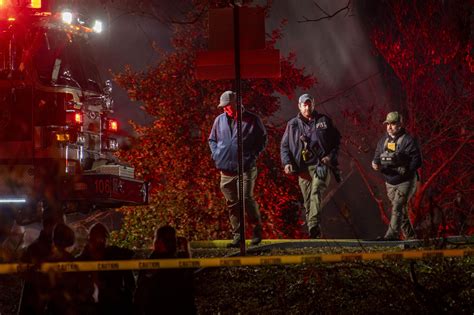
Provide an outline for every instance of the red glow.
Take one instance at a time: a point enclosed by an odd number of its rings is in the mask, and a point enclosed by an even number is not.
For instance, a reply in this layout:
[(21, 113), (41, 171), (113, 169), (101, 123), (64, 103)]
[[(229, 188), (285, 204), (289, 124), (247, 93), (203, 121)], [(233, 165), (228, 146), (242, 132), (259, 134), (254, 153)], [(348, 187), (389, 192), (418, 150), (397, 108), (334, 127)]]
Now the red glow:
[(83, 121), (83, 117), (81, 113), (75, 113), (75, 121), (77, 124), (81, 124)]
[(118, 131), (118, 122), (115, 120), (109, 120), (108, 123), (108, 128), (110, 131), (114, 131), (114, 132)]

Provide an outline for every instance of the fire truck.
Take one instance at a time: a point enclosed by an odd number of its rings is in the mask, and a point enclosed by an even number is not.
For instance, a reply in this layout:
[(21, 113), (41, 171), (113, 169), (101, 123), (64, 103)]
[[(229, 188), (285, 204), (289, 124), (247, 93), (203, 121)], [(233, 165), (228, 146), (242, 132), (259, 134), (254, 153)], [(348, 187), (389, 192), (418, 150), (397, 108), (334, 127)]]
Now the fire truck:
[(148, 199), (148, 184), (135, 178), (134, 169), (118, 160), (114, 153), (118, 148), (117, 133), (119, 124), (111, 116), (113, 110), (112, 87), (110, 81), (102, 82), (91, 52), (89, 40), (103, 29), (100, 21), (91, 21), (70, 11), (51, 12), (51, 0), (47, 9), (41, 0), (0, 0), (0, 221), (16, 220), (17, 224), (24, 225), (40, 220), (47, 212), (61, 218), (64, 214), (147, 204)]

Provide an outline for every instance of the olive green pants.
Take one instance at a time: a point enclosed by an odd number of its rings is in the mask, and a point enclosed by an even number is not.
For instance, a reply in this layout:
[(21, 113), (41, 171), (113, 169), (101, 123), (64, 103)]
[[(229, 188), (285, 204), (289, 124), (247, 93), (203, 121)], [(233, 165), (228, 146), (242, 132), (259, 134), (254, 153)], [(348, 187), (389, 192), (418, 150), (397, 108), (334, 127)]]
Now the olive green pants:
[(303, 196), (306, 219), (308, 230), (310, 230), (314, 227), (319, 227), (321, 220), (322, 200), (322, 196), (324, 192), (328, 186), (330, 182), (330, 178), (329, 169), (325, 179), (323, 180), (315, 176), (316, 166), (317, 165), (308, 166), (308, 171), (300, 173), (298, 179), (300, 188)]
[(417, 178), (415, 174), (412, 180), (395, 185), (392, 185), (386, 182), (387, 194), (392, 206), (392, 210), (390, 224), (384, 238), (393, 238), (398, 239), (400, 234), (400, 229), (407, 239), (416, 237), (416, 235), (412, 225), (409, 219), (408, 210), (408, 205), (410, 198), (414, 195), (416, 191)]

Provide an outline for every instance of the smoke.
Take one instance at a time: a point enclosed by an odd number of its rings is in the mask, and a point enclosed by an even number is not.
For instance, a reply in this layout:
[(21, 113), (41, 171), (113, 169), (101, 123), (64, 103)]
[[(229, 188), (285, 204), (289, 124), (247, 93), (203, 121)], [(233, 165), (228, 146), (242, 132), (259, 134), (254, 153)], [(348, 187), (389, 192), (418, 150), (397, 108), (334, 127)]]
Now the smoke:
[[(344, 10), (333, 17), (319, 20), (302, 22), (307, 19), (314, 20), (330, 15), (347, 6), (347, 0), (323, 0), (307, 1), (274, 1), (266, 26), (267, 32), (277, 27), (283, 19), (287, 19), (288, 23), (284, 29), (284, 38), (278, 42), (278, 47), (284, 55), (292, 52), (296, 53), (298, 66), (303, 67), (317, 78), (318, 82), (310, 92), (315, 96), (318, 111), (330, 115), (343, 136), (352, 135), (351, 123), (340, 113), (344, 110), (358, 110), (364, 114), (370, 106), (375, 106), (383, 112), (391, 102), (389, 91), (379, 69), (379, 62), (373, 52), (369, 37), (363, 26), (363, 22), (369, 12), (356, 12), (352, 3), (349, 10)], [(326, 193), (325, 201), (322, 217), (324, 234), (331, 238), (351, 237), (362, 238), (374, 238), (383, 233), (385, 227), (381, 220), (375, 203), (371, 198), (351, 158), (341, 153), (339, 157), (345, 181), (339, 185), (332, 184)], [(302, 91), (298, 91), (294, 100), (282, 100), (282, 108), (277, 114), (277, 120), (283, 122), (294, 116), (298, 111), (296, 104), (297, 98)], [(367, 152), (353, 152), (367, 173), (373, 173), (369, 166), (373, 152), (372, 148), (367, 147)], [(375, 143), (377, 139), (369, 139), (369, 145)], [(380, 134), (384, 131), (381, 126)], [(362, 125), (366, 122), (362, 120)]]
[[(323, 109), (334, 115), (339, 112), (343, 104), (354, 102), (370, 104), (386, 104), (388, 100), (388, 95), (380, 76), (372, 76), (379, 72), (377, 61), (373, 53), (368, 36), (362, 25), (361, 16), (351, 7), (349, 11), (342, 11), (333, 17), (315, 22), (300, 22), (306, 19), (316, 19), (327, 16), (315, 5), (315, 1), (274, 1), (266, 27), (268, 31), (277, 27), (282, 19), (288, 19), (288, 24), (284, 30), (285, 37), (277, 44), (283, 55), (292, 52), (296, 52), (299, 66), (305, 67), (309, 73), (313, 73), (319, 81), (312, 91), (318, 101), (328, 100), (343, 91), (348, 90), (324, 105)], [(316, 3), (327, 13), (332, 14), (347, 5), (347, 0), (320, 0)], [(285, 118), (296, 110), (295, 99), (284, 103), (278, 117)], [(349, 87), (370, 77), (372, 78), (353, 88)]]

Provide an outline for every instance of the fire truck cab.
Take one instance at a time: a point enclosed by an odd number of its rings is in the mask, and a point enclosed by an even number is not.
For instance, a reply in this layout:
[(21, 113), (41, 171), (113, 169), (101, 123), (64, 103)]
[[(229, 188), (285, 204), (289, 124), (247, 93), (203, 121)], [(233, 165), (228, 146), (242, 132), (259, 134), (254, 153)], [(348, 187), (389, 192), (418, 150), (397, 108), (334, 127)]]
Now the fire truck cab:
[(135, 178), (134, 169), (121, 163), (113, 154), (118, 148), (117, 136), (118, 122), (109, 116), (113, 113), (112, 87), (110, 81), (103, 83), (89, 47), (89, 38), (102, 30), (100, 22), (88, 23), (86, 19), (69, 11), (55, 13), (45, 9), (40, 0), (0, 0), (0, 212), (1, 220), (8, 218), (16, 220), (17, 224), (24, 225), (40, 220), (46, 210), (61, 217), (65, 213), (146, 204), (148, 200), (148, 184)]

